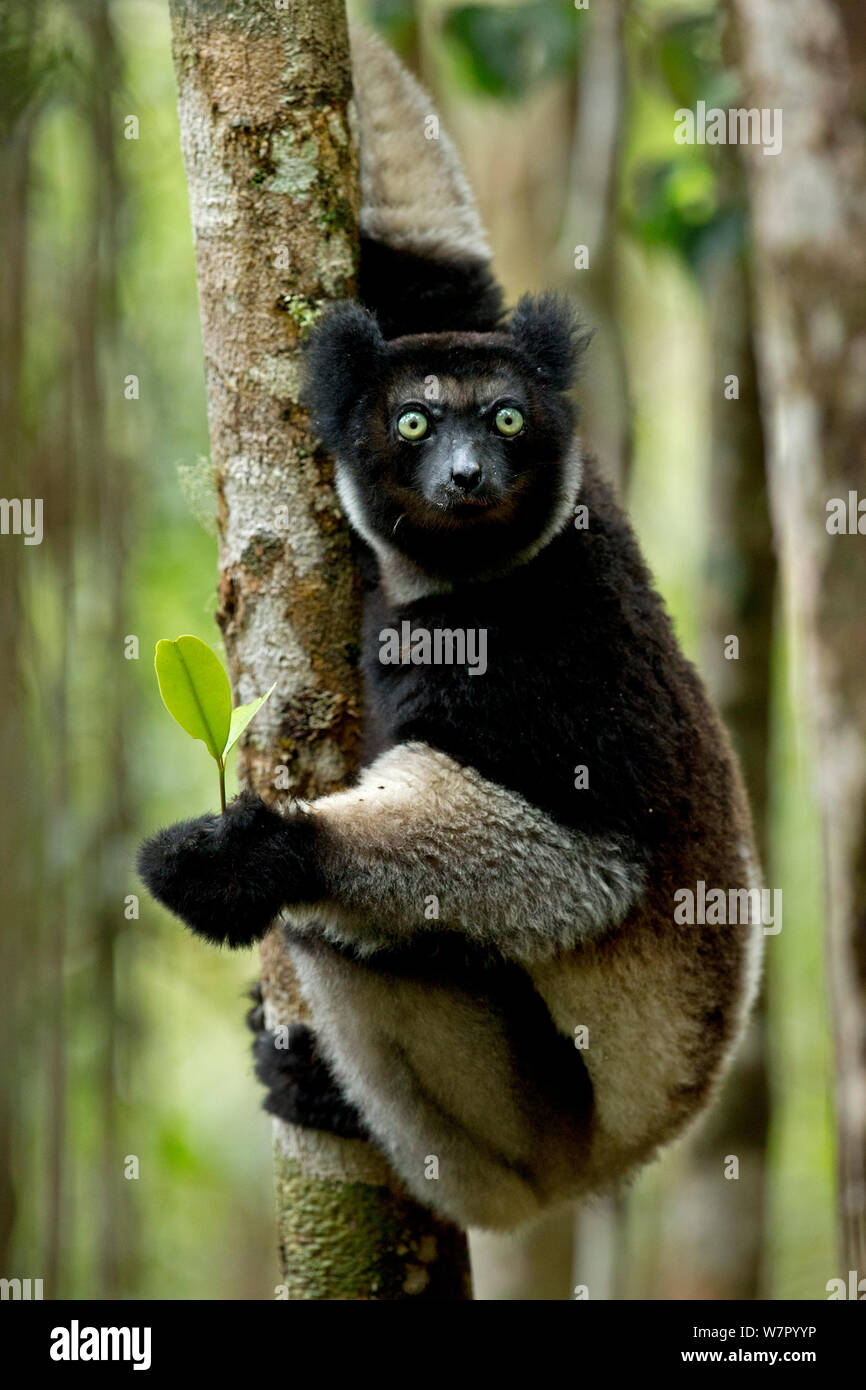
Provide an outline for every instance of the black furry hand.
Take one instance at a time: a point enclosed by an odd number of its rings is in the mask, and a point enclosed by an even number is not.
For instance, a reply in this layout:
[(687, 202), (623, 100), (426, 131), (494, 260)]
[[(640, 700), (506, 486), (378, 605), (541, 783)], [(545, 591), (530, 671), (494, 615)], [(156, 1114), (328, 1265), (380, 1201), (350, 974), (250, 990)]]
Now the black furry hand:
[(213, 814), (174, 824), (142, 843), (138, 858), (139, 873), (153, 895), (199, 934), (216, 943), (238, 948), (261, 938), (284, 903), (310, 900), (316, 895), (311, 822), (301, 811), (290, 817), (281, 816), (250, 792), (243, 792), (219, 815)]

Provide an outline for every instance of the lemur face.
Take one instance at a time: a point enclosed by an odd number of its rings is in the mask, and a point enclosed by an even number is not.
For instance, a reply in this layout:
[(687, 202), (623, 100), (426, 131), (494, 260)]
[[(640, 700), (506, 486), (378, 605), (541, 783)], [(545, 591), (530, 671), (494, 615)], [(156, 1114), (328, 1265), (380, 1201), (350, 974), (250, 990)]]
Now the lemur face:
[(492, 334), (442, 333), (384, 341), (372, 316), (355, 305), (338, 306), (325, 317), (311, 339), (308, 357), (308, 397), (323, 441), (336, 456), (338, 489), (353, 525), (372, 545), (400, 550), (431, 574), (464, 577), (500, 566), (541, 541), (572, 498), (579, 482), (579, 459), (573, 440), (575, 411), (563, 393), (571, 380), (580, 344), (570, 312), (557, 299), (521, 300), (509, 330)]

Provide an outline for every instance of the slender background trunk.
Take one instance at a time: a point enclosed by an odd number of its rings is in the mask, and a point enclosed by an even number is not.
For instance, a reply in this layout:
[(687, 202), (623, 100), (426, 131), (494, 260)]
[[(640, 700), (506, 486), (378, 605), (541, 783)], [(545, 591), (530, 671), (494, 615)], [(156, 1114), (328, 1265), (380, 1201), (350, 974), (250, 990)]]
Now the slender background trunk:
[(845, 1269), (866, 1270), (866, 691), (862, 677), (866, 642), (866, 535), (827, 533), (828, 501), (866, 495), (866, 144), (862, 105), (866, 52), (866, 11), (854, 0), (732, 0), (750, 106), (783, 110), (783, 153), (765, 157), (758, 146), (743, 147), (752, 192), (761, 385), (769, 447), (771, 501), (789, 612), (815, 725), (818, 791), (824, 830), (829, 975), (836, 1040), (837, 1108), (841, 1251)]

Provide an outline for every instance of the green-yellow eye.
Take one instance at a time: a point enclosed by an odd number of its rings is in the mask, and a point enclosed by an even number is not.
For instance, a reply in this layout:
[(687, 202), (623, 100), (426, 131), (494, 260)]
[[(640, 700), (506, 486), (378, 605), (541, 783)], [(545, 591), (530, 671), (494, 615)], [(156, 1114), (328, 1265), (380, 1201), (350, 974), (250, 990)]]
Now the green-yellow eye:
[(495, 424), (498, 431), (502, 434), (509, 437), (518, 434), (524, 425), (524, 418), (521, 412), (514, 407), (507, 407), (500, 408), (495, 417)]
[(402, 438), (411, 442), (422, 439), (426, 434), (428, 427), (428, 420), (421, 410), (412, 410), (400, 415), (397, 424), (397, 429)]

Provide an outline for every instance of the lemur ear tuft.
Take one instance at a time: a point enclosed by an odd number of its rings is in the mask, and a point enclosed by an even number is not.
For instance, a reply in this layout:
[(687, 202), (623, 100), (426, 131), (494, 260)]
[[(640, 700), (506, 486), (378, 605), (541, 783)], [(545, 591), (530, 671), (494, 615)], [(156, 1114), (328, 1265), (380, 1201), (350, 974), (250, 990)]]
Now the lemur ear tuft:
[(528, 358), (544, 382), (557, 390), (566, 390), (573, 382), (579, 360), (592, 335), (583, 328), (573, 307), (567, 299), (552, 292), (537, 296), (525, 295), (518, 302), (510, 321), (510, 332), (517, 345)]
[(378, 377), (385, 348), (385, 341), (375, 317), (354, 301), (341, 301), (327, 308), (307, 339), (304, 350), (304, 374), (303, 403), (310, 412), (314, 426), (326, 447), (332, 452), (337, 452), (344, 438), (352, 407)]

